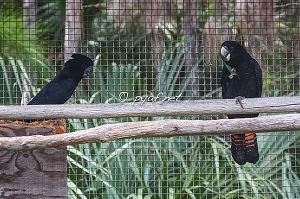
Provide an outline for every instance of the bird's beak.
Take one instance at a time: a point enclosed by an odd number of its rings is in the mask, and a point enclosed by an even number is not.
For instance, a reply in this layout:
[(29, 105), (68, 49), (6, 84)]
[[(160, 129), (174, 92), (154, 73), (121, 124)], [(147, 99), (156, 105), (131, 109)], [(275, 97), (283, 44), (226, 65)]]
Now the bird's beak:
[(226, 61), (230, 61), (230, 53), (227, 46), (222, 46), (221, 49), (221, 53), (220, 51), (223, 60)]
[(93, 66), (90, 66), (84, 70), (84, 73), (83, 78), (90, 76), (93, 72)]

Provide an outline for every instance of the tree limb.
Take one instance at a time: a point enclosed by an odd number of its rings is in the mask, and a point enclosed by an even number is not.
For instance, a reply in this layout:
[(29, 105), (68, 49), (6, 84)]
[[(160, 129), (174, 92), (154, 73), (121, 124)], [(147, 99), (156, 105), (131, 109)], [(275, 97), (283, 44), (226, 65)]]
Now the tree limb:
[[(148, 137), (167, 137), (176, 136), (217, 135), (252, 132), (258, 133), (262, 132), (300, 130), (300, 114), (285, 114), (287, 115), (264, 116), (256, 118), (234, 119), (208, 120), (166, 120), (156, 121), (134, 122), (112, 124), (108, 124), (97, 127), (66, 134), (59, 134), (47, 136), (37, 135), (33, 136), (13, 137), (8, 138), (4, 137), (0, 137), (0, 150), (29, 150), (38, 148), (57, 147), (82, 143), (99, 142), (105, 142), (127, 138)], [(0, 129), (6, 127), (0, 125)]]
[(134, 104), (130, 103), (106, 104), (95, 104), (85, 105), (81, 104), (71, 105), (43, 105), (21, 106), (0, 106), (0, 119), (44, 119), (75, 118), (109, 118), (132, 117), (164, 116), (202, 115), (240, 114), (257, 113), (300, 112), (300, 97), (293, 96), (295, 97), (279, 97), (257, 98), (250, 98), (243, 100), (244, 109), (241, 108), (240, 105), (236, 104), (234, 99), (206, 100), (200, 100), (169, 102), (153, 102), (149, 103), (135, 102)]

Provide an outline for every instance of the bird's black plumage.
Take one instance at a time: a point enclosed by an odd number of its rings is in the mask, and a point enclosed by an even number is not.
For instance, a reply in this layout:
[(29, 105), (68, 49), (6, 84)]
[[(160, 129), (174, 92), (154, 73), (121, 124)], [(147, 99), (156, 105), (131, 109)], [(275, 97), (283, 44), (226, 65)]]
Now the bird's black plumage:
[(70, 57), (74, 58), (69, 60), (65, 63), (63, 68), (55, 77), (55, 78), (42, 88), (42, 90), (27, 104), (30, 105), (54, 104), (63, 104), (71, 97), (77, 86), (80, 81), (86, 76), (91, 74), (93, 70), (93, 61), (85, 55), (78, 54), (74, 54)]
[[(233, 75), (232, 79), (229, 77), (231, 73), (226, 66), (223, 67), (221, 80), (222, 92), (222, 97), (225, 99), (232, 99), (236, 97), (241, 96), (247, 98), (254, 98), (261, 97), (262, 89), (262, 73), (261, 68), (258, 62), (248, 54), (248, 53), (238, 42), (234, 41), (227, 41), (222, 44), (221, 48), (228, 48), (230, 55), (230, 60), (227, 61), (221, 54), (221, 56), (224, 62), (236, 71), (236, 75)], [(257, 117), (259, 114), (245, 114), (241, 115), (228, 115), (229, 118), (242, 118)]]
[[(222, 97), (225, 99), (231, 99), (239, 97), (252, 98), (256, 98), (261, 97), (262, 89), (262, 71), (260, 66), (258, 62), (253, 58), (252, 58), (241, 44), (235, 41), (224, 41), (221, 46), (221, 56), (226, 65), (224, 65), (222, 72), (221, 82), (222, 90)], [(238, 164), (242, 165), (247, 162), (256, 163), (259, 157), (257, 145), (256, 140), (256, 136), (253, 132), (248, 134), (244, 134), (232, 135), (232, 155), (234, 159)], [(228, 115), (228, 119), (239, 118), (249, 118), (258, 116), (258, 114), (239, 114), (237, 115)], [(230, 68), (232, 69), (230, 72)]]

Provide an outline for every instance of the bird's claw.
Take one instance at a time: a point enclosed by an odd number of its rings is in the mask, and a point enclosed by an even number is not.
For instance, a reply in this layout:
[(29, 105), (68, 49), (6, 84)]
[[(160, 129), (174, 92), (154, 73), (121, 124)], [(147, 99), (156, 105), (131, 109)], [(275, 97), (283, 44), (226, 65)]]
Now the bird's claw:
[(243, 99), (244, 101), (245, 97), (240, 96), (236, 96), (238, 97), (235, 97), (236, 101), (236, 104), (240, 104), (241, 108), (244, 109), (242, 102)]

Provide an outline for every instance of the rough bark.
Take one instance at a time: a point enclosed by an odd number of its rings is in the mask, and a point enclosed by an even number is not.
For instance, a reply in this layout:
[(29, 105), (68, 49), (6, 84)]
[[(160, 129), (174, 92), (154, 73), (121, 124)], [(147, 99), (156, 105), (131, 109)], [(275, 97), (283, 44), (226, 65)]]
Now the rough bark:
[(299, 33), (300, 29), (300, 7), (299, 3), (296, 7), (297, 10), (294, 17), (294, 21), (296, 26), (297, 32), (293, 37), (292, 40), (292, 47), (293, 59), (297, 62), (294, 64), (300, 65), (300, 37)]
[(236, 5), (236, 13), (237, 19), (239, 23), (241, 32), (245, 41), (251, 46), (252, 53), (255, 59), (261, 63), (262, 63), (262, 59), (261, 54), (268, 51), (268, 49), (273, 49), (273, 41), (276, 33), (275, 22), (275, 13), (274, 4), (275, 6), (274, 0), (237, 0)]
[(192, 94), (192, 98), (200, 97), (199, 96), (199, 84), (197, 76), (198, 72), (198, 67), (197, 63), (198, 59), (198, 46), (199, 48), (198, 41), (199, 41), (198, 34), (198, 29), (199, 25), (198, 21), (199, 13), (198, 3), (194, 0), (185, 0), (183, 3), (183, 34), (185, 38), (185, 57), (184, 55), (186, 72), (191, 73), (191, 77), (188, 83), (188, 87), (187, 88)]
[(233, 35), (232, 31), (229, 26), (229, 20), (228, 13), (229, 11), (228, 2), (223, 0), (217, 0), (216, 5), (215, 16), (210, 16), (204, 26), (203, 35), (202, 33), (202, 38), (203, 44), (202, 42), (203, 53), (205, 64), (210, 65), (212, 71), (216, 71), (218, 69), (217, 68), (213, 66), (223, 65), (220, 59), (218, 59), (219, 53), (219, 49), (222, 42), (228, 40), (233, 39), (232, 36)]
[(165, 49), (165, 29), (174, 26), (173, 21), (176, 15), (175, 14), (174, 1), (170, 0), (112, 0), (109, 4), (108, 11), (110, 16), (112, 16), (114, 21), (114, 27), (118, 29), (123, 28), (128, 28), (137, 22), (143, 27), (146, 34), (151, 36), (152, 42), (152, 46), (151, 59), (154, 71), (157, 73), (159, 73), (162, 60), (162, 55)]
[(141, 11), (140, 24), (144, 24), (146, 33), (152, 35), (152, 64), (156, 73), (160, 72), (163, 59), (162, 58), (163, 53), (165, 50), (166, 30), (163, 30), (171, 26), (172, 24), (174, 8), (171, 0), (142, 0), (139, 5), (140, 13)]
[(65, 27), (64, 48), (64, 60), (67, 61), (73, 53), (78, 52), (78, 48), (81, 40), (82, 40), (83, 29), (82, 20), (82, 10), (83, 12), (82, 4), (82, 0), (66, 0), (66, 12)]
[[(228, 2), (225, 0), (217, 0), (215, 4), (216, 6), (215, 12), (215, 16), (210, 16), (205, 24), (202, 35), (202, 41), (203, 41), (201, 46), (204, 64), (208, 66), (204, 74), (203, 78), (200, 79), (200, 97), (205, 95), (213, 90), (217, 91), (219, 83), (220, 75), (221, 68), (223, 64), (221, 59), (219, 57), (219, 52), (221, 43), (225, 41), (234, 39), (233, 30), (232, 32), (233, 27), (229, 22), (229, 10), (230, 10)], [(215, 97), (219, 95), (219, 92), (215, 92), (212, 96)]]
[(153, 45), (152, 50), (152, 63), (154, 70), (158, 75), (161, 69), (161, 67), (160, 69), (163, 59), (162, 61), (162, 56), (165, 49), (164, 38), (164, 33), (159, 29), (155, 30), (154, 30), (151, 35), (152, 35), (152, 41)]
[(36, 23), (37, 11), (37, 0), (23, 0), (23, 9), (24, 23), (24, 27), (32, 30), (29, 31), (33, 31), (35, 32)]

